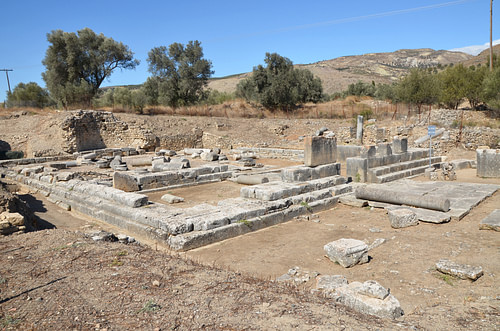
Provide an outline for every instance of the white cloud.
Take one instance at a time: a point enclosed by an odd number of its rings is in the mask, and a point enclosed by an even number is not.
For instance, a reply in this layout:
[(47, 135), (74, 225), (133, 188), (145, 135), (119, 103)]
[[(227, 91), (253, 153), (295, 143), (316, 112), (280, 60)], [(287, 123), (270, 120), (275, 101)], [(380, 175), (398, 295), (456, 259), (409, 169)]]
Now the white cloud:
[[(451, 49), (450, 51), (462, 52), (473, 55), (477, 55), (487, 48), (489, 48), (489, 42), (482, 45), (475, 45), (458, 48)], [(493, 41), (493, 45), (495, 45), (500, 44), (500, 39)]]

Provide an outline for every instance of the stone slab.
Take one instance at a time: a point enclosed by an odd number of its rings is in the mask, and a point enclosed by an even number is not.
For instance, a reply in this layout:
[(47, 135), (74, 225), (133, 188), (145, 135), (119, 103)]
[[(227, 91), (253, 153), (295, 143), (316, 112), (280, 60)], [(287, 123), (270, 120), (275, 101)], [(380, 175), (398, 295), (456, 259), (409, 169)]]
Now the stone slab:
[(484, 230), (489, 230), (500, 231), (500, 209), (497, 209), (492, 212), (480, 222), (479, 229)]
[(418, 221), (416, 213), (415, 213), (409, 209), (404, 208), (400, 209), (396, 209), (388, 210), (388, 214), (390, 223), (392, 228), (398, 228), (396, 229), (412, 226), (418, 225)]
[(340, 203), (350, 206), (355, 207), (364, 207), (368, 205), (368, 201), (366, 200), (358, 199), (353, 195), (355, 194), (347, 194), (340, 197), (339, 198)]
[(360, 264), (368, 262), (368, 245), (362, 241), (354, 239), (349, 239), (343, 238), (329, 243), (324, 246), (324, 250), (331, 261), (339, 263), (342, 267), (348, 268), (353, 266), (357, 264)]
[(478, 266), (473, 266), (464, 264), (460, 264), (447, 260), (441, 260), (436, 263), (436, 269), (442, 273), (449, 274), (462, 279), (469, 279), (474, 281), (483, 275), (483, 271), (482, 267)]
[[(336, 291), (335, 300), (361, 313), (376, 316), (382, 318), (386, 318), (395, 319), (401, 317), (404, 313), (399, 302), (392, 294), (388, 294), (388, 290), (382, 291), (381, 288), (384, 288), (374, 281), (368, 281), (364, 283), (356, 282), (337, 288)], [(383, 294), (386, 294), (387, 291), (387, 296), (383, 299), (378, 298)]]
[(332, 163), (336, 162), (337, 146), (336, 138), (334, 137), (329, 138), (322, 136), (307, 136), (304, 141), (304, 162), (305, 166), (310, 167), (315, 167), (319, 165), (323, 165)]
[(405, 206), (397, 206), (393, 205), (386, 208), (389, 212), (392, 210), (397, 210), (406, 209), (414, 213), (415, 213), (417, 220), (422, 222), (439, 224), (440, 223), (448, 223), (451, 219), (451, 214), (447, 213), (436, 211), (420, 208), (409, 207)]
[(477, 177), (494, 178), (500, 178), (500, 149), (476, 149), (477, 171)]

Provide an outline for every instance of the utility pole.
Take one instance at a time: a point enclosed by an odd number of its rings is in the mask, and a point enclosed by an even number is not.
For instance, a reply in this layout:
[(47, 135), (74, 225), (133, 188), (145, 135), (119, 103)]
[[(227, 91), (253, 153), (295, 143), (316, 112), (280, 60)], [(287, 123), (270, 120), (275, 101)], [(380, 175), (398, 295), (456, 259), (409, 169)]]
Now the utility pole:
[(8, 86), (9, 90), (9, 95), (11, 92), (10, 84), (8, 74), (9, 71), (13, 71), (13, 69), (0, 69), (0, 71), (5, 71), (7, 79)]
[(493, 10), (492, 3), (493, 5), (493, 0), (490, 0), (490, 72), (493, 71), (493, 56), (492, 33), (492, 16)]

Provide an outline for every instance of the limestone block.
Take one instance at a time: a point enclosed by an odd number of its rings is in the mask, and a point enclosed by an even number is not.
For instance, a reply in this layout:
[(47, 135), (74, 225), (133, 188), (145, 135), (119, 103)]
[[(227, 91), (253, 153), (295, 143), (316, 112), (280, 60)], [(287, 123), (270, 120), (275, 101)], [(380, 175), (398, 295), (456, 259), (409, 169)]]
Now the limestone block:
[(376, 151), (377, 155), (381, 156), (385, 156), (392, 155), (392, 149), (390, 144), (378, 144), (376, 148)]
[(238, 159), (238, 163), (245, 167), (251, 167), (256, 165), (256, 160), (250, 157), (242, 157), (239, 161)]
[(126, 192), (130, 192), (139, 191), (140, 189), (136, 178), (133, 176), (129, 174), (122, 172), (114, 172), (113, 177), (113, 188), (115, 188)]
[(68, 181), (74, 178), (75, 176), (75, 174), (71, 172), (58, 172), (55, 177), (56, 181)]
[(217, 153), (213, 152), (204, 152), (200, 154), (200, 158), (205, 161), (214, 161), (218, 160), (219, 156)]
[(497, 209), (492, 212), (480, 222), (479, 229), (486, 230), (491, 230), (500, 231), (500, 209)]
[(477, 177), (496, 178), (500, 178), (500, 149), (476, 149), (477, 169)]
[(346, 170), (347, 176), (352, 178), (352, 181), (357, 182), (366, 182), (368, 178), (368, 158), (348, 158), (346, 161)]
[(362, 286), (359, 291), (359, 293), (364, 295), (382, 300), (384, 300), (390, 293), (390, 291), (382, 286), (377, 282), (373, 280), (368, 280), (362, 284)]
[(269, 180), (266, 176), (260, 175), (242, 175), (237, 177), (236, 181), (238, 184), (251, 185), (256, 185), (265, 183), (269, 182)]
[(360, 264), (368, 262), (368, 248), (367, 244), (362, 241), (354, 239), (347, 239), (343, 238), (336, 241), (331, 242), (325, 245), (324, 248), (328, 257), (334, 262), (337, 262), (341, 265), (346, 268), (351, 267), (357, 264)]
[(14, 226), (20, 226), (24, 225), (24, 220), (25, 222), (24, 216), (16, 212), (10, 213), (12, 212), (5, 212), (7, 211), (0, 213), (0, 220), (4, 222), (7, 222)]
[(84, 160), (95, 160), (97, 158), (97, 154), (95, 153), (86, 153), (88, 154), (83, 154), (82, 157)]
[(483, 273), (482, 267), (478, 266), (479, 267), (462, 264), (460, 264), (447, 260), (443, 259), (436, 263), (436, 269), (441, 272), (455, 276), (462, 279), (469, 279), (474, 281), (481, 277)]
[(341, 203), (347, 205), (355, 207), (364, 207), (368, 205), (368, 201), (360, 199), (358, 199), (353, 195), (355, 194), (348, 194), (350, 195), (345, 195), (340, 197), (339, 200)]
[(316, 289), (319, 289), (325, 291), (332, 291), (338, 288), (339, 287), (344, 286), (348, 284), (347, 278), (345, 276), (341, 275), (321, 275), (316, 278)]
[(185, 201), (183, 200), (185, 199), (174, 195), (168, 194), (166, 194), (162, 196), (161, 199), (162, 200), (170, 204), (172, 204), (181, 202)]
[(404, 209), (402, 207), (401, 209), (389, 210), (388, 212), (389, 218), (391, 225), (392, 228), (403, 228), (411, 226), (418, 225), (418, 221), (417, 216), (414, 212), (408, 209)]
[[(335, 300), (361, 313), (376, 316), (382, 318), (388, 318), (395, 319), (401, 317), (404, 313), (398, 300), (393, 295), (389, 294), (383, 299), (380, 299), (380, 294), (385, 293), (380, 288), (373, 292), (375, 282), (373, 281), (368, 281), (364, 283), (354, 282), (348, 285), (340, 287), (336, 289)], [(379, 294), (379, 297), (373, 297), (375, 293)]]
[(336, 162), (337, 146), (336, 137), (328, 138), (321, 136), (307, 136), (304, 141), (304, 165), (310, 167), (314, 167), (320, 165), (328, 164)]
[(395, 154), (399, 154), (406, 153), (408, 148), (408, 142), (407, 138), (401, 138), (397, 136), (393, 138), (392, 147), (392, 152)]

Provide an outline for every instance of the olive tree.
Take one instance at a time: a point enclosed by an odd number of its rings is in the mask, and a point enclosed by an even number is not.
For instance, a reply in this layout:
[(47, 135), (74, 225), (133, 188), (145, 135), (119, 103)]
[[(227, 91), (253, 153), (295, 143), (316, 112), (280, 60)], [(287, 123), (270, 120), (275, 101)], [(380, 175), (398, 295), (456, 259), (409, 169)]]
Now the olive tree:
[(315, 77), (309, 70), (299, 69), (295, 69), (291, 60), (276, 53), (266, 53), (265, 62), (267, 66), (265, 67), (261, 65), (254, 67), (252, 75), (239, 83), (237, 87), (237, 96), (244, 98), (249, 101), (255, 101), (260, 103), (265, 107), (272, 109), (289, 109), (299, 104), (309, 102), (319, 102), (322, 98), (322, 84), (320, 79)]
[(97, 93), (99, 88), (105, 79), (109, 77), (115, 69), (134, 69), (140, 62), (133, 58), (133, 52), (125, 45), (101, 34), (97, 34), (87, 27), (74, 33), (55, 30), (47, 34), (47, 39), (50, 45), (42, 62), (46, 68), (42, 76), (52, 97), (61, 105), (66, 108), (74, 104), (82, 104), (89, 105), (92, 99)]
[(148, 54), (149, 71), (152, 75), (145, 84), (145, 91), (149, 100), (174, 107), (194, 104), (200, 101), (206, 97), (206, 93), (205, 88), (211, 75), (213, 74), (211, 61), (203, 58), (203, 50), (199, 41), (191, 41), (185, 45), (178, 43), (173, 43), (169, 47), (163, 46), (152, 48)]
[(434, 103), (438, 100), (439, 94), (439, 83), (434, 75), (427, 70), (415, 68), (411, 70), (409, 74), (402, 78), (397, 84), (395, 94), (396, 99), (409, 104), (413, 104), (417, 106), (418, 112), (420, 114), (422, 105), (429, 105)]

